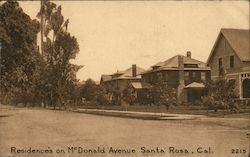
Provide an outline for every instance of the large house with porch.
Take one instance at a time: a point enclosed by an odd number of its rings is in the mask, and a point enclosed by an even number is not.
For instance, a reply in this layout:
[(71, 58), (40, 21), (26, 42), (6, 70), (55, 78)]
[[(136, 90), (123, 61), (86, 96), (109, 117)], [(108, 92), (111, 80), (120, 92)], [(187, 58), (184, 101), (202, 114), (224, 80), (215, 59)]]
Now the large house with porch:
[(167, 61), (160, 62), (154, 65), (148, 70), (142, 73), (142, 81), (153, 86), (161, 81), (165, 81), (168, 86), (176, 90), (176, 96), (178, 101), (186, 103), (191, 102), (195, 102), (200, 101), (202, 96), (206, 95), (206, 90), (203, 82), (210, 79), (210, 68), (203, 62), (195, 59), (191, 57), (191, 52), (188, 50), (186, 56), (181, 55), (177, 55), (171, 58), (166, 60)]
[(219, 34), (216, 40), (209, 57), (207, 61), (207, 65), (211, 67), (211, 78), (214, 80), (218, 79), (222, 74), (230, 81), (233, 81), (235, 84), (236, 90), (241, 100), (250, 98), (250, 47), (249, 43), (250, 41), (249, 30), (237, 29), (221, 29)]
[(144, 72), (145, 70), (137, 66), (135, 65), (137, 64), (133, 64), (132, 67), (122, 71), (118, 71), (112, 74), (107, 75), (103, 75), (101, 76), (100, 85), (102, 85), (107, 91), (109, 95), (109, 100), (114, 102), (116, 104), (120, 105), (121, 103), (123, 93), (125, 89), (131, 86), (133, 86), (137, 87), (136, 85), (141, 82), (141, 78), (140, 73)]

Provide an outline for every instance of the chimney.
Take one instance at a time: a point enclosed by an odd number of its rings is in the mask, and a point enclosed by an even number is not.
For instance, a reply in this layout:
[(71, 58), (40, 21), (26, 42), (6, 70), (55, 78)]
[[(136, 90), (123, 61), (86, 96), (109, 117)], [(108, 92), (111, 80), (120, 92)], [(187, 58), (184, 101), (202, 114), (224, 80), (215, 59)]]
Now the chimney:
[(183, 56), (179, 55), (178, 58), (178, 66), (181, 70), (182, 68), (183, 70), (184, 66)]
[(136, 65), (137, 64), (133, 64), (132, 67), (132, 77), (136, 77), (137, 73), (136, 68), (137, 70)]
[(187, 57), (190, 58), (191, 58), (191, 51), (187, 51), (186, 54)]
[(177, 90), (177, 98), (178, 102), (180, 102), (184, 101), (185, 98), (184, 93), (185, 82), (184, 81), (184, 61), (183, 56), (179, 55), (178, 58), (179, 75), (179, 84)]

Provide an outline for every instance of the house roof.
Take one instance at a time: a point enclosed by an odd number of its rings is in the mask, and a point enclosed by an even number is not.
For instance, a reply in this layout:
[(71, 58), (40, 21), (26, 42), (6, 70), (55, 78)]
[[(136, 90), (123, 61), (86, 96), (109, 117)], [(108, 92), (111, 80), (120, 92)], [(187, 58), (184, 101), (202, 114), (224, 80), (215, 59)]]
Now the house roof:
[(101, 81), (107, 81), (112, 79), (112, 76), (110, 75), (102, 75), (101, 77)]
[[(132, 67), (129, 68), (123, 71), (119, 71), (113, 74), (114, 75), (118, 74), (121, 75), (117, 77), (122, 78), (131, 78), (132, 76)], [(136, 67), (136, 71), (137, 77), (141, 77), (139, 76), (142, 72), (146, 71), (145, 70), (137, 66)]]
[(235, 52), (241, 60), (242, 61), (250, 61), (250, 50), (249, 43), (250, 41), (249, 30), (239, 29), (228, 29), (222, 28), (219, 34), (212, 50), (208, 59), (207, 63), (209, 63), (220, 36), (223, 35), (228, 42), (234, 50)]
[(250, 56), (249, 41), (250, 43), (249, 34), (249, 30), (233, 29), (222, 29), (221, 31), (224, 36), (228, 41), (239, 57), (242, 61), (250, 61)]
[(133, 88), (138, 89), (147, 89), (151, 87), (149, 84), (142, 82), (132, 82), (131, 84)]
[[(151, 67), (147, 72), (153, 71), (168, 70), (178, 70), (182, 67), (179, 67), (179, 60), (178, 62), (179, 57), (182, 57), (183, 59), (183, 63), (184, 65), (187, 64), (197, 65), (197, 68), (191, 68), (185, 67), (184, 70), (210, 70), (210, 68), (205, 65), (207, 64), (203, 62), (186, 56), (181, 55), (177, 55), (173, 57), (166, 60), (162, 62), (160, 62), (152, 66)], [(155, 68), (157, 69), (154, 69)]]
[(140, 74), (145, 71), (145, 70), (137, 66), (136, 67), (136, 72), (137, 76), (135, 77), (132, 76), (132, 67), (131, 67), (127, 69), (122, 71), (118, 71), (112, 74), (108, 75), (102, 75), (102, 78), (105, 78), (101, 81), (105, 81), (103, 82), (107, 81), (121, 79), (141, 79), (141, 78)]

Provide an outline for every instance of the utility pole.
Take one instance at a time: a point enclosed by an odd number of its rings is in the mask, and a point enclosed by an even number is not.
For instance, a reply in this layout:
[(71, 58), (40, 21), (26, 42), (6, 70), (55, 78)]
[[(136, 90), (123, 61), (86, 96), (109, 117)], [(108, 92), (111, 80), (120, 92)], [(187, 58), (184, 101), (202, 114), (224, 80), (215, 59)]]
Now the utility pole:
[(44, 54), (43, 51), (43, 42), (44, 30), (43, 26), (44, 28), (44, 0), (39, 1), (41, 2), (41, 7), (40, 11), (41, 15), (41, 23), (40, 21), (41, 27), (41, 54), (43, 55)]

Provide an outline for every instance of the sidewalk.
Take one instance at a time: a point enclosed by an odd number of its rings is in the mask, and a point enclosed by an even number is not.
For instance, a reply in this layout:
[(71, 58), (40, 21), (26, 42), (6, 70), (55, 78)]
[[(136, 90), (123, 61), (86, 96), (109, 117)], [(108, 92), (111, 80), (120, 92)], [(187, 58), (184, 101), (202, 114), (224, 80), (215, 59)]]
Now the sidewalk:
[(178, 114), (173, 114), (161, 113), (143, 112), (124, 111), (110, 110), (92, 109), (75, 109), (77, 110), (73, 110), (73, 112), (83, 113), (100, 115), (111, 116), (122, 117), (133, 118), (149, 120), (188, 120), (192, 119), (203, 118), (207, 116), (200, 115), (196, 115)]

